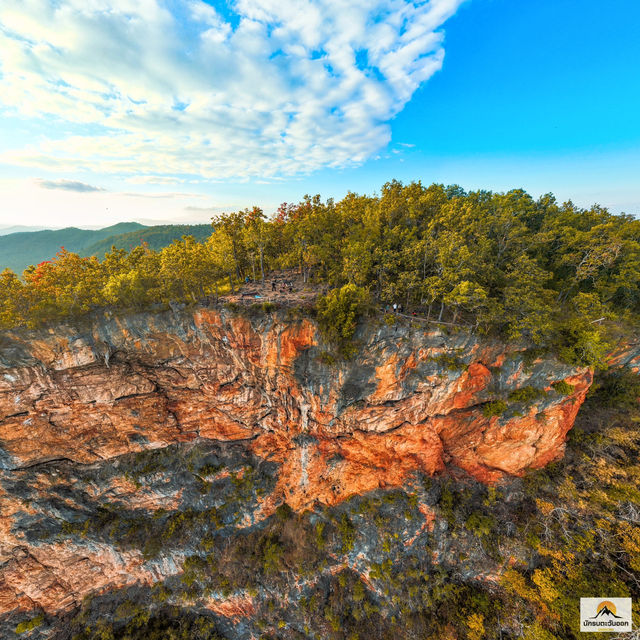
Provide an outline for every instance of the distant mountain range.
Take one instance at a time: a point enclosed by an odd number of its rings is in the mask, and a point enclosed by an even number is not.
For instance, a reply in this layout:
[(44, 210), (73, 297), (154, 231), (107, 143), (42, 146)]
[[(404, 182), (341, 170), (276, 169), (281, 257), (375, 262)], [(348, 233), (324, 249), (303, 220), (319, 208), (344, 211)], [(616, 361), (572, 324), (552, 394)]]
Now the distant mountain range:
[(213, 232), (209, 224), (193, 225), (168, 225), (146, 226), (136, 222), (116, 224), (102, 229), (88, 230), (71, 227), (57, 230), (21, 231), (4, 234), (0, 229), (0, 271), (8, 267), (20, 275), (27, 266), (52, 259), (63, 245), (67, 250), (83, 256), (96, 256), (100, 258), (114, 246), (118, 248), (130, 249), (145, 241), (151, 249), (159, 249), (186, 235), (191, 235), (200, 240), (207, 238)]
[(15, 233), (17, 232), (38, 231), (46, 229), (48, 227), (36, 226), (12, 225), (10, 226), (2, 225), (4, 226), (0, 226), (0, 236)]

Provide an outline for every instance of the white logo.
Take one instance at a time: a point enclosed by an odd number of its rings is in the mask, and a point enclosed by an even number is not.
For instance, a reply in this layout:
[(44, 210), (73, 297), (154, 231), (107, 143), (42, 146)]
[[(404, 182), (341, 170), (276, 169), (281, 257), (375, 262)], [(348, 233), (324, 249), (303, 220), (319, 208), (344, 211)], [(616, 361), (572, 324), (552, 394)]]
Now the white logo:
[(580, 598), (580, 631), (585, 632), (632, 632), (632, 598)]

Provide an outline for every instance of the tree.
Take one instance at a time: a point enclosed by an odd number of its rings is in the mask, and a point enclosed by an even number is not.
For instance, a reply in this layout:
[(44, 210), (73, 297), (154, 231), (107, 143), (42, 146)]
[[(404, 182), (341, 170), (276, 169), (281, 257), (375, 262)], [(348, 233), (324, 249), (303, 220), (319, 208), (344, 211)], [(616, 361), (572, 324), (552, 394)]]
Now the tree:
[(0, 273), (0, 328), (10, 328), (25, 323), (28, 318), (27, 310), (25, 307), (25, 286), (13, 271), (6, 269)]
[(238, 212), (224, 213), (212, 219), (212, 225), (217, 233), (224, 238), (223, 242), (229, 247), (237, 280), (240, 281), (244, 275), (244, 271), (247, 262), (246, 255), (245, 235), (244, 231), (246, 222), (247, 210)]
[(444, 298), (444, 302), (448, 305), (454, 307), (454, 313), (452, 321), (455, 324), (461, 309), (465, 309), (473, 313), (476, 312), (487, 304), (487, 294), (483, 287), (471, 281), (465, 280), (456, 285)]
[(545, 288), (545, 283), (549, 282), (551, 274), (541, 269), (533, 259), (523, 254), (510, 266), (505, 275), (505, 283), (497, 305), (493, 307), (492, 314), (486, 315), (482, 319), (488, 324), (501, 326), (504, 333), (509, 339), (522, 339), (529, 340), (536, 344), (541, 344), (552, 329), (553, 292)]
[(353, 284), (348, 284), (338, 289), (333, 289), (325, 296), (318, 299), (318, 318), (321, 331), (323, 336), (326, 341), (336, 346), (340, 354), (348, 358), (354, 354), (355, 348), (352, 341), (356, 330), (358, 321), (369, 308), (370, 298), (368, 290), (364, 289)]
[(144, 244), (133, 249), (125, 255), (116, 249), (107, 255), (106, 261), (107, 265), (106, 280), (103, 290), (104, 299), (110, 304), (130, 308), (143, 308), (150, 303), (166, 300), (163, 284), (160, 275), (160, 254), (151, 250)]
[(225, 276), (228, 278), (229, 287), (232, 293), (235, 293), (234, 280), (233, 275), (234, 269), (233, 252), (231, 238), (222, 230), (216, 230), (209, 239), (206, 244), (212, 261), (212, 273), (216, 295), (218, 295), (218, 280)]
[(189, 300), (194, 301), (205, 296), (214, 277), (213, 259), (211, 255), (207, 244), (196, 242), (192, 236), (183, 236), (182, 240), (176, 240), (170, 245), (160, 250), (160, 276), (166, 300)]
[[(251, 210), (245, 210), (245, 215), (246, 225), (245, 230), (247, 239), (246, 243), (253, 256), (252, 264), (255, 264), (255, 256), (257, 252), (260, 267), (261, 280), (264, 284), (265, 276), (265, 268), (264, 264), (265, 252), (269, 242), (269, 235), (270, 227), (262, 210), (256, 206)], [(254, 280), (255, 278), (255, 268), (254, 270)]]

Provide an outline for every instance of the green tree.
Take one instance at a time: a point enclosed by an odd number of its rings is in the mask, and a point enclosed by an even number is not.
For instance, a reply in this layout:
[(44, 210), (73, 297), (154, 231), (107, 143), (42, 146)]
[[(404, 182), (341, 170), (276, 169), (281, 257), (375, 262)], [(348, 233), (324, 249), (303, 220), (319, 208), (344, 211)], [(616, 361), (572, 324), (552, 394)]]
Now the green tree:
[(353, 284), (348, 284), (338, 289), (334, 289), (325, 296), (320, 298), (318, 302), (318, 319), (323, 336), (326, 341), (336, 346), (341, 355), (348, 358), (355, 354), (355, 347), (353, 341), (358, 321), (369, 308), (370, 298), (368, 290), (364, 289)]
[(212, 225), (217, 235), (228, 248), (231, 254), (232, 264), (238, 282), (243, 278), (247, 264), (247, 253), (245, 239), (245, 230), (247, 211), (239, 211), (241, 212), (224, 213), (212, 219)]
[(0, 328), (10, 328), (27, 322), (28, 316), (25, 297), (27, 293), (25, 286), (14, 272), (8, 269), (6, 269), (0, 273)]
[(264, 283), (265, 277), (265, 253), (269, 245), (270, 237), (270, 226), (266, 221), (265, 216), (261, 208), (256, 207), (251, 210), (245, 210), (246, 230), (246, 243), (252, 256), (252, 264), (254, 281), (256, 278), (255, 269), (256, 257), (259, 264), (261, 277), (261, 281)]

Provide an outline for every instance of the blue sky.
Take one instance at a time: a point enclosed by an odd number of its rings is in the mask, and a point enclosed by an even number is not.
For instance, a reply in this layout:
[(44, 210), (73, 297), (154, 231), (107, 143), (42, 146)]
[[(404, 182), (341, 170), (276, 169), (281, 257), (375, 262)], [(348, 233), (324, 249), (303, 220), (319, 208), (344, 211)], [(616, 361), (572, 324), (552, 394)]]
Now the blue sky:
[(327, 0), (203, 2), (199, 0), (120, 0), (102, 1), (4, 0), (0, 8), (0, 88), (0, 224), (97, 225), (123, 220), (207, 221), (214, 212), (259, 204), (269, 213), (282, 201), (294, 201), (311, 192), (340, 199), (348, 190), (371, 193), (391, 178), (462, 184), (465, 188), (503, 190), (522, 186), (535, 196), (549, 191), (586, 207), (595, 201), (616, 211), (640, 214), (640, 4), (634, 0), (535, 0), (435, 0), (423, 4), (399, 0)]

